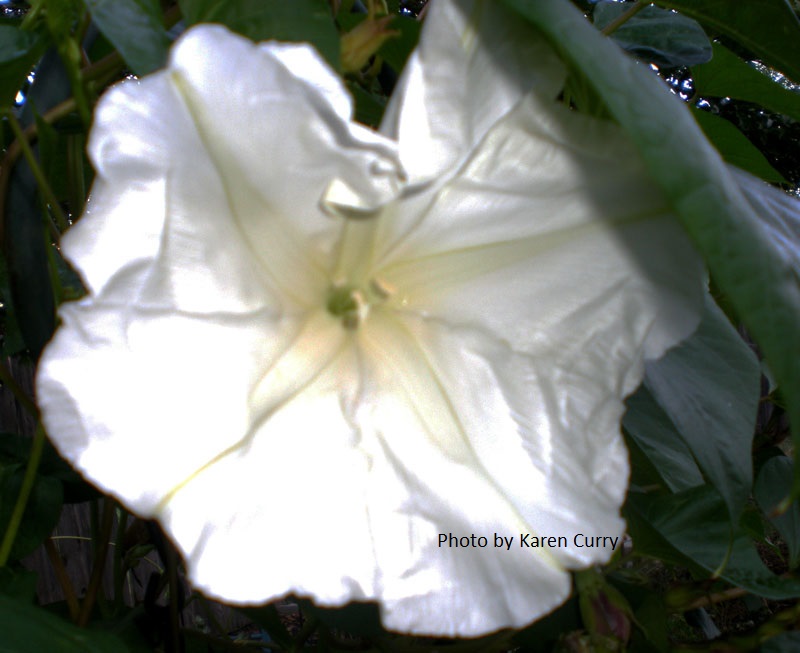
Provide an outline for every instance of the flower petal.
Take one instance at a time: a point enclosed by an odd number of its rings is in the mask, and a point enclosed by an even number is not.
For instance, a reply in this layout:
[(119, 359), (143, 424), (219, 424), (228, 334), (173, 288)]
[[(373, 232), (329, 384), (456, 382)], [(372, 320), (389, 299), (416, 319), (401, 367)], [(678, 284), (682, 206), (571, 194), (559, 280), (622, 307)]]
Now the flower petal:
[(533, 87), (543, 96), (554, 98), (561, 91), (565, 78), (565, 69), (555, 53), (535, 31), (495, 0), (435, 0), (430, 6), (418, 47), (409, 59), (400, 82), (386, 110), (381, 131), (399, 140), (401, 159), (413, 182), (423, 181), (455, 170), (496, 121), (504, 116)]
[[(576, 557), (569, 549), (542, 547), (531, 549), (520, 545), (520, 535), (573, 536), (581, 529), (591, 528), (616, 537), (625, 529), (617, 510), (625, 485), (625, 453), (620, 443), (610, 452), (593, 447), (576, 454), (568, 440), (548, 442), (537, 412), (547, 400), (549, 390), (538, 383), (547, 376), (526, 359), (479, 333), (413, 317), (398, 320), (389, 311), (379, 311), (365, 327), (361, 345), (365, 353), (364, 384), (373, 391), (357, 411), (364, 447), (371, 461), (369, 511), (380, 579), (384, 623), (390, 628), (413, 633), (472, 636), (507, 627), (519, 627), (550, 611), (567, 597), (571, 586), (567, 568), (579, 557), (588, 560), (608, 557), (605, 550)], [(592, 517), (576, 524), (585, 515), (572, 512), (575, 489), (555, 498), (552, 476), (584, 471), (591, 453), (600, 453), (606, 465), (620, 473), (609, 488), (601, 487), (579, 499)], [(463, 536), (485, 537), (486, 548), (451, 546), (451, 534), (457, 542)], [(511, 497), (504, 486), (505, 475), (526, 481)], [(497, 547), (495, 536), (510, 544)]]
[(250, 426), (250, 408), (246, 399), (261, 370), (287, 342), (294, 325), (288, 321), (277, 323), (269, 312), (209, 316), (99, 301), (65, 303), (60, 312), (62, 326), (43, 354), (37, 377), (37, 396), (46, 430), (61, 453), (93, 482), (122, 501), (140, 516), (155, 516), (165, 496), (222, 451), (235, 445)]
[[(324, 278), (324, 265), (337, 224), (324, 214), (321, 202), (326, 198), (329, 204), (355, 203), (357, 209), (377, 208), (397, 195), (404, 175), (395, 154), (396, 144), (350, 121), (351, 102), (342, 83), (309, 46), (290, 46), (268, 42), (257, 45), (220, 27), (210, 25), (189, 31), (171, 52), (170, 73), (223, 184), (234, 218), (266, 268), (277, 278), (291, 261), (303, 261), (302, 267)], [(303, 287), (296, 281), (298, 298), (317, 297), (314, 282)], [(351, 189), (347, 198), (327, 192), (331, 185)], [(263, 243), (275, 243), (267, 257)], [(258, 125), (258, 129), (242, 129), (242, 125)]]
[[(424, 206), (414, 227), (400, 228), (393, 247), (378, 257), (374, 275), (394, 291), (364, 329), (375, 341), (369, 350), (384, 361), (373, 367), (386, 370), (376, 385), (402, 397), (415, 411), (404, 420), (389, 412), (389, 392), (375, 408), (375, 427), (394, 471), (394, 484), (404, 488), (411, 507), (390, 512), (389, 525), (373, 530), (377, 541), (385, 533), (399, 533), (402, 526), (389, 527), (401, 514), (424, 556), (414, 551), (398, 558), (400, 566), (413, 570), (386, 582), (387, 623), (402, 629), (421, 629), (431, 624), (463, 634), (520, 625), (551, 609), (567, 595), (554, 573), (608, 560), (610, 547), (586, 548), (579, 535), (619, 538), (625, 526), (618, 515), (627, 490), (628, 462), (619, 426), (624, 409), (622, 398), (634, 389), (643, 375), (643, 357), (657, 357), (697, 327), (703, 297), (703, 267), (654, 185), (639, 171), (637, 156), (614, 126), (576, 115), (533, 96), (494, 128), (458, 176)], [(525, 570), (538, 578), (523, 579), (516, 558), (498, 559), (495, 552), (430, 552), (434, 530), (563, 536), (567, 542)], [(464, 620), (445, 616), (435, 610), (445, 595), (459, 606)], [(494, 604), (467, 599), (492, 579)], [(400, 606), (430, 599), (426, 620)], [(376, 243), (390, 242), (396, 219), (383, 226)], [(548, 592), (532, 590), (541, 582), (552, 584)], [(444, 578), (450, 578), (451, 590), (440, 588)], [(469, 572), (457, 561), (469, 559)], [(392, 567), (379, 557), (381, 569)]]
[(313, 596), (321, 605), (340, 605), (350, 600), (375, 597), (375, 562), (364, 497), (369, 461), (358, 448), (358, 429), (343, 416), (342, 404), (355, 401), (359, 386), (358, 357), (340, 323), (324, 312), (313, 315), (280, 359), (274, 361), (250, 393), (250, 422), (247, 437), (209, 462), (205, 468), (178, 486), (164, 505), (161, 518), (185, 556), (192, 583), (209, 594), (238, 604), (266, 601), (290, 593)]
[[(375, 275), (397, 291), (390, 301), (400, 309), (499, 335), (516, 350), (547, 357), (553, 351), (579, 356), (602, 343), (625, 357), (656, 358), (696, 328), (702, 304), (703, 275), (700, 261), (656, 186), (647, 177), (632, 146), (616, 126), (582, 116), (532, 95), (488, 134), (459, 175), (419, 208), (416, 216), (407, 211), (382, 225), (376, 240), (386, 248), (375, 255)], [(632, 391), (636, 383), (632, 378), (619, 387)]]

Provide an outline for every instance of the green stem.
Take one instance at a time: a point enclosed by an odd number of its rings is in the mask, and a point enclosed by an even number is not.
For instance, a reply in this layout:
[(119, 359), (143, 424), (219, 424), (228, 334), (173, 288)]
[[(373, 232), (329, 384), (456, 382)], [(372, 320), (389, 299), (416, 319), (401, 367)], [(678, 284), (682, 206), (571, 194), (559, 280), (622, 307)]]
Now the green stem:
[(31, 493), (35, 482), (37, 472), (41, 459), (46, 437), (43, 425), (39, 421), (34, 435), (30, 453), (21, 488), (15, 504), (5, 533), (0, 548), (0, 567), (4, 567), (7, 563)]
[(607, 36), (611, 34), (621, 26), (649, 5), (647, 2), (639, 2), (633, 6), (614, 20), (601, 30), (602, 33)]
[[(22, 153), (22, 142), (18, 137), (8, 147), (0, 163), (0, 247), (4, 239), (5, 215), (5, 208), (11, 171)], [(52, 124), (74, 111), (76, 106), (73, 98), (69, 98), (46, 112), (42, 117), (45, 122)], [(33, 143), (38, 137), (38, 129), (35, 123), (24, 130), (23, 139), (26, 143)], [(52, 224), (52, 237), (57, 241), (60, 235)]]
[(85, 143), (84, 142), (83, 134), (68, 135), (66, 141), (67, 155), (68, 199), (73, 221), (81, 215), (83, 211), (86, 195), (86, 191), (84, 173), (84, 160), (83, 155)]
[(76, 593), (62, 559), (55, 545), (53, 538), (47, 538), (44, 543), (45, 549), (58, 582), (64, 594), (70, 617), (73, 622), (77, 622), (79, 614), (80, 608)]
[(22, 154), (28, 163), (32, 171), (38, 185), (53, 213), (59, 230), (64, 231), (68, 226), (68, 221), (44, 173), (39, 165), (22, 128), (11, 110), (6, 110), (6, 116), (10, 126), (22, 150)]
[(102, 520), (98, 536), (92, 572), (77, 624), (82, 627), (88, 624), (100, 588), (113, 525), (114, 509), (114, 500), (106, 496), (104, 500), (104, 506)]

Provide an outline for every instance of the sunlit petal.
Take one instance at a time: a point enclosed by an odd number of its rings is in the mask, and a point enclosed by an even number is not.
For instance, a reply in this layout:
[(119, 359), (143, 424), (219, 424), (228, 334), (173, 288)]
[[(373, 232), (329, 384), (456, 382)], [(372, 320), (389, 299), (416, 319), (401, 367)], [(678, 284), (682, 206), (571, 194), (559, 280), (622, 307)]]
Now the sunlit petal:
[(510, 110), (533, 87), (544, 97), (552, 99), (561, 91), (565, 77), (565, 67), (538, 33), (495, 0), (468, 0), (459, 2), (432, 2), (426, 19), (425, 34), (406, 66), (402, 79), (385, 113), (381, 131), (399, 140), (400, 155), (412, 181), (420, 181), (454, 171), (493, 124)]

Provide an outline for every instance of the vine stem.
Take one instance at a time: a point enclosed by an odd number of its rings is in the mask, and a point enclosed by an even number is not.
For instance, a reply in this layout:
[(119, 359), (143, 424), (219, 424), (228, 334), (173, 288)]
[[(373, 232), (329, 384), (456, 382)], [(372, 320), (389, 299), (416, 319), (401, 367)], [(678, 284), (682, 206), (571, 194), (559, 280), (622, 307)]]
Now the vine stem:
[(71, 620), (75, 623), (78, 619), (80, 610), (78, 600), (73, 586), (63, 561), (55, 545), (53, 538), (47, 538), (44, 543), (45, 549), (65, 598)]
[[(0, 164), (0, 247), (4, 241), (5, 221), (5, 209), (8, 186), (12, 169), (23, 152), (20, 139), (16, 138), (9, 146)], [(76, 106), (74, 98), (69, 98), (51, 109), (42, 116), (47, 123), (53, 123), (75, 111)], [(28, 146), (38, 138), (38, 126), (34, 123), (27, 128), (21, 133)], [(53, 234), (57, 238), (60, 234)]]
[(4, 567), (7, 563), (31, 493), (35, 482), (36, 475), (42, 455), (46, 435), (41, 422), (38, 422), (34, 436), (30, 454), (23, 478), (23, 482), (6, 529), (0, 548), (0, 567)]
[(77, 625), (82, 627), (88, 624), (100, 587), (103, 576), (103, 572), (110, 541), (114, 518), (114, 501), (107, 496), (104, 501), (102, 520), (96, 549), (92, 571), (84, 600), (78, 618)]
[(621, 26), (645, 8), (649, 3), (640, 1), (607, 25), (600, 31), (607, 36), (611, 34)]
[(6, 117), (20, 147), (22, 154), (29, 165), (40, 190), (43, 194), (55, 217), (58, 230), (63, 231), (67, 228), (69, 223), (52, 188), (36, 158), (23, 130), (16, 117), (11, 110), (6, 110)]

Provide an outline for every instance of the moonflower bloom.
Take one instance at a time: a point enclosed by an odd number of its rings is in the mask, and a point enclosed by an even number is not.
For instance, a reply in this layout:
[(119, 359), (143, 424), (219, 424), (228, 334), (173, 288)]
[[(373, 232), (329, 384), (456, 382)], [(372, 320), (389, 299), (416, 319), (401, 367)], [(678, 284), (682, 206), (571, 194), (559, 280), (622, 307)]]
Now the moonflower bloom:
[[(564, 82), (564, 67), (539, 37), (494, 2), (437, 0), (379, 133), (353, 122), (351, 101), (341, 81), (308, 45), (251, 42), (218, 26), (195, 26), (175, 44), (166, 70), (116, 86), (99, 103), (88, 149), (97, 173), (86, 216), (63, 237), (63, 252), (84, 278), (88, 296), (60, 307), (62, 324), (43, 355), (36, 385), (44, 423), (56, 446), (84, 475), (139, 515), (157, 518), (183, 553), (192, 584), (209, 595), (237, 604), (263, 602), (292, 592), (331, 607), (355, 600), (377, 600), (386, 627), (411, 633), (470, 636), (526, 624), (557, 606), (570, 594), (570, 571), (609, 560), (611, 540), (625, 531), (620, 514), (628, 479), (628, 460), (619, 428), (624, 398), (641, 382), (644, 358), (656, 358), (696, 328), (703, 291), (701, 264), (634, 150), (617, 127), (570, 111), (555, 100)], [(521, 547), (522, 536), (562, 538), (557, 546)], [(487, 546), (455, 546), (443, 536), (486, 538)], [(584, 537), (609, 537), (606, 546), (588, 546)]]

